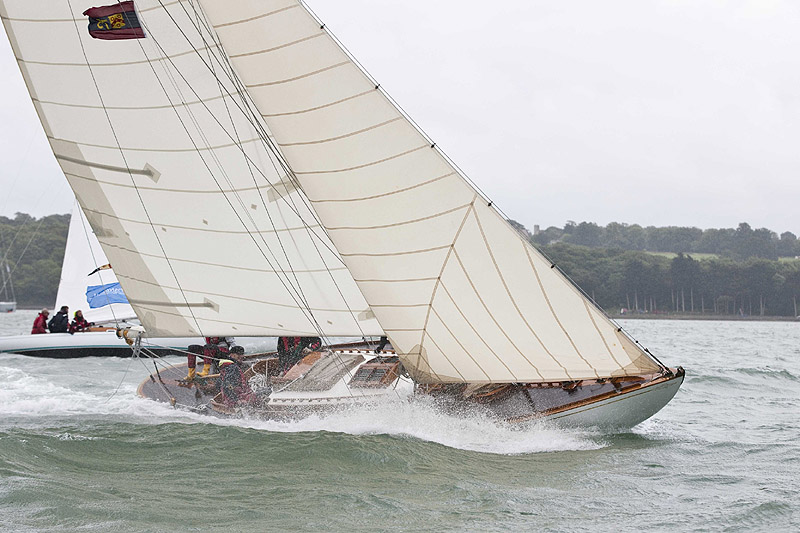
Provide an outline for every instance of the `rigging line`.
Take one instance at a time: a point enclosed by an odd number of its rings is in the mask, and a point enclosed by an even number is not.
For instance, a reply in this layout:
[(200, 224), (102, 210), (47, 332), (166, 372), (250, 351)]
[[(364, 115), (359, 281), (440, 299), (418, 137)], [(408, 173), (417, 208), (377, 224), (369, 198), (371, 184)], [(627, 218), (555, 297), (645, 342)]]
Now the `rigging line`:
[[(174, 269), (167, 255), (163, 245), (157, 232), (132, 174), (123, 150), (122, 149), (114, 127), (107, 109), (105, 107), (104, 101), (92, 68), (87, 56), (80, 31), (76, 20), (72, 20), (83, 55), (109, 126), (113, 135), (124, 164), (128, 171), (129, 176), (140, 203), (153, 231), (153, 234), (164, 256), (164, 258), (175, 280), (189, 312), (197, 327), (197, 331), (202, 334), (202, 330), (190, 306), (181, 286)], [(70, 0), (66, 0), (71, 13), (75, 12), (74, 11)]]
[[(241, 82), (235, 74), (233, 67), (224, 52), (221, 43), (216, 39), (215, 34), (211, 31), (207, 25), (205, 25), (206, 30), (214, 41), (216, 49), (219, 50), (220, 55), (225, 59), (230, 71), (229, 78), (234, 84), (237, 90), (236, 92), (242, 100), (243, 105), (249, 109), (250, 109), (254, 119), (258, 122), (258, 120), (250, 107), (245, 100), (246, 89), (243, 89), (243, 85), (237, 86), (236, 81)], [(333, 274), (329, 268), (318, 246), (313, 237), (314, 236), (309, 235), (311, 241), (314, 246), (318, 256), (321, 259), (327, 270), (331, 280), (351, 316), (362, 337), (364, 337), (365, 333), (357, 317), (350, 306)], [(327, 232), (311, 206), (306, 202), (306, 198), (301, 195), (298, 195), (304, 203), (306, 208), (311, 213), (313, 218), (318, 222), (320, 226), (327, 235)], [(286, 189), (288, 201), (292, 202), (293, 206), (297, 209), (297, 207), (294, 203), (294, 199), (291, 193), (288, 189), (288, 185), (284, 183), (284, 188)], [(211, 48), (205, 40), (202, 29), (197, 28), (201, 36), (210, 56), (212, 55)], [(298, 188), (302, 189), (299, 185), (299, 182), (293, 172), (288, 168), (286, 168), (287, 172), (287, 176), (294, 179)], [(194, 2), (190, 1), (190, 4), (195, 12), (196, 17), (199, 22), (200, 19), (200, 15), (195, 7)], [(253, 175), (251, 169), (251, 176), (253, 176), (254, 183), (257, 187), (259, 185), (255, 180), (255, 176)], [(270, 154), (275, 150), (274, 146), (270, 145)], [(307, 234), (310, 233), (310, 229), (306, 223), (306, 230)], [(260, 189), (258, 189), (263, 204), (264, 201)], [(264, 205), (271, 222), (271, 214), (270, 216), (265, 204)], [(211, 69), (212, 73), (217, 77), (212, 65)], [(230, 111), (226, 103), (226, 108), (230, 118)], [(283, 243), (279, 236), (278, 237), (283, 250)], [(291, 265), (287, 256), (287, 260), (291, 269)], [(210, 60), (208, 64), (212, 64)], [(222, 84), (218, 79), (218, 83)], [(272, 158), (269, 159), (272, 163)], [(223, 64), (223, 71), (225, 69)], [(233, 78), (230, 77), (232, 73)], [(261, 126), (260, 122), (257, 123)], [(234, 126), (233, 126), (235, 131), (235, 124)], [(329, 234), (327, 238), (330, 238)], [(232, 117), (231, 122), (233, 123)], [(299, 287), (299, 280), (298, 285)]]
[[(240, 80), (235, 75), (235, 71), (222, 50), (219, 41), (215, 39), (215, 42), (220, 50), (220, 54), (228, 64), (231, 72), (229, 73), (220, 59), (215, 55), (213, 56), (223, 69), (231, 82), (236, 88), (242, 99), (242, 104), (250, 113), (249, 115), (233, 100), (242, 113), (244, 117), (251, 124), (262, 139), (262, 141), (281, 166), (289, 179), (301, 190), (303, 190), (293, 172), (288, 164), (284, 159), (279, 149), (275, 147), (269, 135), (260, 122), (258, 114), (253, 111), (249, 103), (244, 97), (247, 92)], [(188, 43), (194, 48), (191, 41), (169, 11), (165, 9), (165, 11)], [(319, 224), (326, 236), (330, 237), (322, 224), (319, 220), (314, 210), (306, 204), (313, 218)], [(337, 253), (330, 248), (330, 246), (315, 233), (311, 233), (314, 237), (322, 242), (324, 246), (332, 252), (336, 258), (343, 262)], [(210, 66), (207, 64), (198, 51), (196, 53), (207, 69), (211, 70)], [(191, 18), (182, 2), (179, 4), (191, 22)], [(267, 179), (261, 170), (253, 163), (256, 168), (265, 180)], [(213, 36), (213, 32), (208, 29), (208, 25), (204, 25), (209, 34)], [(204, 106), (208, 108), (196, 92), (195, 94)], [(267, 180), (268, 184), (277, 191), (274, 186)], [(303, 220), (299, 213), (295, 212), (298, 217)], [(201, 33), (202, 29), (195, 27)], [(288, 203), (281, 195), (281, 199)], [(219, 122), (216, 118), (212, 112), (212, 116)], [(180, 71), (177, 72), (183, 77)], [(244, 149), (239, 148), (244, 153)], [(275, 165), (270, 157), (270, 161)]]
[[(321, 337), (326, 337), (326, 336), (319, 323), (313, 315), (309, 308), (309, 314), (310, 314), (312, 318), (311, 323), (312, 321), (312, 326), (317, 330)], [(212, 113), (205, 104), (203, 101), (203, 104), (206, 109), (212, 117), (223, 130), (231, 139), (231, 140), (235, 140), (233, 138), (227, 130), (221, 123), (219, 119)], [(194, 90), (192, 86), (177, 67), (176, 67), (173, 62), (173, 67), (174, 65), (176, 71), (184, 81), (189, 88), (198, 98), (198, 99), (202, 101)], [(150, 36), (158, 47), (162, 52), (164, 55), (168, 57), (168, 55), (163, 48), (159, 43), (158, 40), (153, 37), (152, 33), (150, 33)], [(219, 84), (219, 79), (216, 75), (213, 69), (209, 67), (209, 66), (205, 61), (200, 55), (198, 50), (198, 55), (203, 63), (212, 73), (218, 81)], [(292, 207), (293, 206), (289, 206), (292, 210), (304, 224), (304, 225), (308, 226), (307, 224), (299, 214), (296, 210), (296, 206), (293, 210)], [(189, 43), (189, 44), (193, 46), (191, 42), (181, 28), (178, 26), (179, 29)], [(248, 160), (252, 161), (247, 155), (246, 153), (240, 145), (239, 147), (240, 149), (245, 156)], [(170, 13), (167, 10), (167, 13), (176, 25), (177, 25), (177, 23)], [(240, 218), (237, 212), (236, 214), (234, 209), (234, 212), (240, 220), (241, 222), (241, 216)], [(187, 16), (191, 22), (191, 17), (187, 12)], [(323, 264), (325, 264), (327, 270), (327, 265), (323, 258)], [(216, 182), (216, 178), (213, 177), (213, 173), (212, 172), (212, 177)], [(243, 224), (243, 225), (247, 231), (247, 226)], [(263, 250), (262, 252), (259, 246), (259, 249), (264, 256)], [(265, 260), (266, 258), (269, 263), (269, 260), (265, 255)], [(190, 111), (189, 109), (190, 115), (192, 115), (191, 109)], [(179, 116), (178, 115), (179, 120), (183, 123)], [(327, 243), (325, 243), (327, 248), (330, 249), (327, 245)], [(260, 172), (263, 176), (263, 173), (261, 173), (259, 168), (259, 174)], [(230, 205), (230, 200), (228, 200), (228, 201)], [(350, 310), (350, 311), (352, 315), (352, 310)], [(169, 100), (169, 96), (167, 95), (167, 96)], [(240, 201), (241, 203), (241, 197), (240, 199), (239, 197)], [(281, 279), (282, 283), (284, 282)], [(240, 107), (240, 111), (242, 111), (241, 109)], [(244, 207), (243, 202), (242, 205)], [(246, 206), (245, 208), (245, 212), (246, 210)], [(360, 326), (359, 324), (359, 328), (360, 330)], [(258, 169), (257, 165), (256, 168)], [(253, 224), (255, 225), (254, 221)], [(247, 118), (246, 115), (245, 118)], [(194, 142), (193, 139), (192, 142)], [(318, 235), (317, 238), (319, 238)], [(271, 263), (270, 266), (272, 266)], [(224, 65), (223, 68), (224, 70)], [(237, 106), (238, 108), (238, 103)], [(185, 124), (184, 127), (185, 129)], [(205, 164), (205, 159), (204, 162)], [(206, 165), (207, 167), (207, 162)], [(227, 200), (227, 195), (226, 198)], [(249, 217), (249, 212), (248, 215)], [(249, 229), (248, 232), (249, 234)], [(288, 274), (287, 277), (288, 279)], [(285, 287), (285, 282), (284, 285)]]
[[(77, 208), (73, 210), (73, 216), (77, 215), (80, 219), (80, 223), (87, 241), (92, 259), (95, 268), (100, 267), (94, 253), (89, 234), (89, 231), (86, 227), (86, 225), (82, 210), (76, 197), (75, 204)], [(109, 306), (115, 326), (118, 328), (120, 324), (120, 320), (117, 319), (114, 307), (107, 296), (106, 297), (107, 305)], [(98, 270), (97, 272), (101, 285), (104, 285), (103, 279), (102, 270)], [(86, 220), (87, 224), (88, 220)]]
[[(313, 244), (318, 255), (322, 261), (326, 268), (333, 283), (337, 290), (337, 291), (348, 309), (348, 311), (362, 335), (363, 338), (365, 335), (363, 330), (355, 315), (350, 307), (341, 290), (332, 273), (328, 267), (327, 268), (327, 263), (323, 257), (312, 235), (310, 239)], [(294, 206), (294, 199), (291, 194), (292, 193), (288, 190), (288, 186), (284, 181), (284, 187), (286, 190), (286, 197), (288, 198), (287, 202), (291, 201), (295, 211), (298, 215), (298, 218), (303, 222), (306, 227), (306, 232), (309, 233), (310, 229), (305, 221), (299, 215), (299, 210), (295, 204)], [(220, 79), (213, 67), (213, 62), (209, 61), (207, 64), (200, 56), (201, 61), (207, 66), (217, 81), (219, 87), (222, 91), (222, 84)], [(223, 97), (223, 101), (225, 104), (229, 119), (231, 122), (238, 139), (238, 131), (236, 131), (235, 125), (233, 121), (232, 117), (230, 113), (230, 109), (227, 104), (227, 102)], [(233, 79), (232, 81), (237, 89), (235, 92), (239, 94), (240, 98), (242, 98), (244, 107), (249, 107), (244, 99), (244, 92), (240, 88), (236, 87), (236, 83)], [(262, 127), (260, 123), (253, 124), (253, 121), (248, 118), (245, 113), (245, 118), (256, 130), (258, 134)], [(208, 46), (202, 31), (199, 27), (196, 27), (197, 30), (203, 40), (203, 41), (206, 46), (206, 51), (207, 49), (210, 56), (211, 54), (211, 50)], [(267, 142), (267, 147), (269, 148), (268, 153), (275, 153), (276, 151), (275, 147), (273, 146), (271, 142)], [(326, 336), (323, 331), (319, 323), (316, 323), (318, 331), (321, 337), (326, 338)], [(341, 355), (335, 352), (334, 351), (334, 355), (336, 359), (340, 364), (344, 364), (341, 358)], [(296, 182), (296, 178), (293, 174), (290, 169), (286, 168), (287, 174), (290, 178), (290, 179), (294, 178)], [(316, 218), (316, 213), (311, 208), (307, 206), (307, 208), (314, 218)], [(190, 88), (191, 90), (191, 85), (185, 79), (177, 68), (175, 68)], [(184, 11), (187, 17), (190, 21), (192, 20), (190, 15), (186, 11), (184, 6)], [(272, 221), (271, 214), (270, 216), (269, 211), (266, 207), (266, 205), (264, 205), (266, 211), (271, 221)], [(224, 128), (222, 129), (227, 132), (222, 124), (214, 117), (220, 126)], [(221, 64), (223, 71), (226, 71), (225, 66), (217, 59), (220, 64)], [(281, 246), (283, 250), (283, 243), (278, 234), (279, 241)], [(259, 188), (259, 195), (261, 198), (263, 204), (263, 196)], [(352, 397), (352, 392), (349, 386), (346, 388)], [(250, 159), (246, 155), (243, 149), (242, 152), (245, 156), (246, 161)], [(302, 288), (298, 280), (298, 286), (302, 293)], [(252, 171), (248, 162), (248, 167), (253, 177)], [(244, 113), (241, 107), (236, 104), (239, 108), (242, 113)], [(269, 141), (268, 135), (265, 131), (264, 134)], [(270, 160), (274, 166), (274, 162), (271, 157)], [(288, 262), (288, 256), (287, 261), (289, 264), (291, 270), (291, 262)], [(174, 23), (174, 18), (168, 13), (173, 21)], [(221, 50), (221, 46), (219, 44), (217, 48)], [(327, 245), (327, 243), (325, 243), (326, 248), (331, 249)], [(234, 68), (228, 63), (231, 70)], [(276, 153), (276, 159), (280, 160)], [(292, 271), (296, 279), (296, 275), (293, 270)], [(330, 344), (330, 340), (328, 340), (327, 344)], [(182, 34), (184, 32), (179, 28)], [(189, 44), (193, 46), (190, 40)], [(323, 227), (320, 221), (320, 227)], [(191, 115), (192, 111), (188, 110)], [(195, 11), (196, 17), (198, 13)], [(213, 39), (213, 35), (209, 32), (212, 37)], [(301, 190), (301, 187), (296, 187)], [(213, 113), (211, 113), (211, 114), (213, 118)], [(254, 184), (258, 185), (257, 182)], [(194, 5), (192, 4), (192, 5), (194, 9)], [(220, 53), (224, 55), (221, 51)], [(254, 226), (256, 226), (253, 221)], [(313, 320), (316, 322), (316, 319)], [(264, 174), (260, 172), (262, 175)], [(316, 236), (316, 234), (313, 235)]]
[[(296, 286), (305, 305), (310, 308), (310, 305), (305, 295), (296, 273), (293, 269), (282, 239), (278, 232), (270, 211), (267, 206), (249, 161), (245, 158), (244, 160), (257, 191), (263, 207), (268, 218), (271, 226), (277, 238), (287, 264), (292, 272)], [(241, 138), (232, 115), (226, 98), (222, 98), (230, 122), (238, 143), (241, 144)], [(224, 86), (212, 66), (212, 73), (218, 85), (222, 97), (224, 92)], [(209, 59), (211, 65), (211, 51), (208, 47), (205, 35), (200, 31), (200, 36), (208, 51)], [(193, 2), (191, 2), (194, 12), (199, 24), (199, 14), (196, 9)], [(254, 221), (254, 226), (257, 226)]]
[[(280, 152), (274, 145), (270, 138), (269, 134), (258, 120), (258, 116), (250, 107), (247, 101), (243, 99), (243, 105), (248, 108), (249, 114), (243, 110), (235, 100), (232, 100), (239, 109), (243, 116), (254, 128), (261, 138), (263, 143), (269, 147), (269, 151), (274, 155), (290, 179), (294, 178), (292, 171), (284, 160)], [(189, 45), (193, 48), (203, 64), (213, 75), (213, 70), (209, 64), (205, 61), (200, 53), (194, 46), (181, 25), (179, 25), (169, 10), (163, 9)], [(220, 59), (214, 54), (214, 58), (218, 62), (235, 88), (237, 93), (243, 96), (246, 92), (241, 83), (237, 84), (238, 80), (229, 73)], [(184, 80), (200, 102), (208, 110), (206, 105), (195, 91), (170, 59), (173, 66), (178, 73)], [(244, 151), (242, 150), (254, 166), (266, 180), (266, 177)], [(181, 1), (180, 4), (191, 23), (191, 17)], [(209, 111), (214, 119), (219, 123), (219, 120)], [(267, 180), (268, 184), (274, 189), (274, 185)], [(198, 32), (202, 32), (201, 28), (195, 27)], [(220, 53), (223, 57), (225, 53), (220, 50)], [(302, 219), (299, 213), (295, 213), (298, 217)], [(228, 134), (229, 138), (233, 141), (234, 139)], [(254, 121), (252, 117), (256, 117)], [(234, 67), (230, 66), (231, 70)], [(311, 215), (314, 215), (313, 210)], [(163, 3), (159, 0), (159, 3)]]
[(12, 180), (11, 185), (5, 192), (6, 195), (1, 208), (0, 206), (0, 212), (4, 211), (9, 200), (18, 182), (22, 169), (23, 163), (27, 158), (30, 152), (30, 150), (37, 132), (37, 128), (34, 127), (23, 156), (20, 160), (20, 163)]
[[(231, 208), (234, 214), (238, 219), (256, 246), (256, 247), (267, 262), (270, 267), (277, 271), (267, 256), (258, 244), (252, 233), (239, 215), (229, 197), (224, 193), (222, 188), (205, 158), (199, 150), (197, 150), (197, 146), (186, 125), (173, 103), (154, 67), (142, 45), (139, 43), (140, 48), (142, 51), (150, 66), (152, 71), (175, 113), (190, 140), (194, 146), (204, 165), (217, 186), (223, 194), (224, 197)], [(307, 318), (314, 329), (319, 330), (319, 325), (310, 310), (305, 308), (297, 302), (297, 300), (292, 292), (283, 280), (279, 274), (278, 278), (284, 286), (292, 299), (297, 303), (299, 308)], [(169, 56), (150, 31), (143, 19), (140, 20), (145, 28), (148, 32), (150, 37), (164, 56)], [(190, 89), (194, 92), (193, 88), (176, 67), (176, 70)], [(216, 122), (222, 127), (226, 134), (230, 135), (221, 123), (214, 117)], [(190, 110), (190, 115), (194, 121), (195, 121), (193, 113)], [(181, 97), (182, 98), (180, 90), (176, 87), (175, 87)], [(169, 77), (169, 72), (166, 68), (165, 70)], [(199, 128), (198, 124), (195, 122), (195, 127)], [(212, 116), (214, 115), (206, 108)], [(242, 199), (239, 197), (240, 203)]]
[[(44, 221), (47, 217), (43, 216), (39, 221), (33, 233), (23, 249), (10, 272), (7, 272), (8, 276), (4, 281), (0, 290), (4, 291), (6, 287), (11, 281), (11, 276), (19, 266), (21, 260), (30, 245), (37, 235)], [(4, 263), (7, 265), (6, 257), (5, 255), (2, 260), (0, 260), (0, 266)], [(6, 253), (7, 255), (11, 248), (9, 247)]]
[(116, 395), (127, 376), (134, 358), (135, 357), (130, 357), (125, 371), (119, 383), (114, 391), (103, 403), (107, 403)]
[[(35, 217), (30, 217), (30, 219), (21, 224), (16, 230), (13, 237), (10, 242), (3, 255), (0, 259), (0, 263), (7, 262), (8, 256), (14, 243), (24, 228), (26, 228), (28, 224), (33, 222), (36, 220)], [(36, 203), (37, 208), (42, 199), (47, 192), (48, 191), (44, 191), (39, 197)], [(40, 223), (45, 217), (43, 216)]]

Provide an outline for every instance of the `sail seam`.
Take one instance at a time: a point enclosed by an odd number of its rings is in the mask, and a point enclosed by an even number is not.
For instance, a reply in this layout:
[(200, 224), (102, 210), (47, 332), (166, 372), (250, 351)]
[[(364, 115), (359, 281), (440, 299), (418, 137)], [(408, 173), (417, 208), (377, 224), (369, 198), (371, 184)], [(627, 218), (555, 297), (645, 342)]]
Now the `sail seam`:
[[(209, 323), (213, 325), (220, 324), (230, 324), (236, 326), (251, 327), (257, 330), (270, 332), (272, 331), (279, 330), (285, 332), (297, 332), (297, 329), (291, 329), (273, 326), (265, 326), (263, 323), (259, 324), (254, 324), (241, 321), (234, 321), (226, 320), (216, 317), (212, 318), (214, 319), (198, 317), (194, 319), (198, 322)], [(172, 316), (179, 317), (185, 320), (186, 316), (180, 313), (176, 313), (162, 310), (157, 308), (146, 305), (137, 305), (136, 308), (141, 308), (156, 313)], [(192, 333), (192, 335), (196, 335), (198, 333)]]
[[(544, 351), (552, 358), (555, 363), (563, 369), (569, 377), (569, 373), (566, 368), (553, 354), (548, 348), (524, 315), (518, 305), (500, 269), (485, 233), (484, 228), (476, 211), (475, 214), (475, 220), (485, 247), (489, 255), (493, 265), (508, 297), (517, 313)], [(540, 282), (540, 289), (544, 292)], [(536, 367), (529, 361), (532, 366)]]
[(293, 77), (275, 81), (258, 83), (259, 84), (244, 84), (248, 89), (269, 86), (279, 85), (314, 76), (349, 64), (349, 61), (343, 61), (308, 73)]
[[(387, 308), (391, 309), (396, 308), (409, 308), (424, 307), (428, 305), (428, 303), (410, 304), (382, 304), (377, 303), (373, 304), (369, 304), (371, 308)], [(417, 328), (412, 331), (418, 331), (420, 328)]]
[[(86, 67), (85, 63), (62, 62), (52, 61), (33, 60), (16, 57), (17, 60), (26, 64), (47, 66), (68, 67)], [(137, 61), (101, 63), (92, 64), (92, 67), (115, 67), (135, 65), (144, 65), (148, 64), (148, 60), (135, 60)], [(170, 55), (166, 54), (161, 57), (150, 60), (154, 62), (166, 61), (194, 54), (195, 50), (187, 50), (189, 51), (175, 53)]]
[(299, 7), (298, 5), (293, 5), (282, 8), (266, 13), (257, 16), (221, 24), (212, 26), (216, 29), (246, 23), (264, 18), (292, 9)]
[[(171, 260), (185, 263), (202, 265), (239, 271), (267, 273), (271, 273), (278, 274), (287, 272), (284, 270), (266, 269), (262, 269), (239, 266), (228, 265), (182, 258), (173, 257)], [(115, 248), (121, 251), (158, 259), (164, 259), (162, 256), (138, 250), (128, 248), (111, 243), (104, 242), (104, 246)], [(301, 270), (293, 269), (292, 272), (312, 274), (315, 273), (320, 273), (328, 271), (347, 271), (346, 267), (342, 266), (337, 268), (329, 268), (309, 269)]]
[(396, 256), (409, 255), (434, 251), (442, 250), (450, 248), (451, 245), (446, 245), (416, 250), (396, 252), (376, 253), (344, 253), (340, 252), (341, 257), (383, 257)]
[(466, 211), (459, 227), (455, 233), (452, 242), (447, 246), (448, 251), (443, 261), (443, 263), (437, 277), (437, 281), (434, 286), (429, 301), (428, 308), (422, 330), (422, 337), (420, 340), (420, 346), (422, 343), (430, 316), (437, 290), (441, 282), (441, 277), (453, 252), (456, 243), (465, 225), (470, 213), (474, 208), (473, 204), (477, 196), (476, 194), (473, 199), (473, 203)]
[(584, 301), (584, 306), (591, 321), (600, 338), (612, 359), (622, 370), (624, 367), (617, 359), (599, 328), (591, 313), (588, 303)]
[[(77, 22), (85, 22), (85, 18), (77, 19), (73, 18), (57, 19), (35, 19), (17, 18), (2, 16), (0, 16), (0, 19), (16, 22), (48, 23), (59, 22), (68, 22), (72, 23)], [(147, 8), (135, 8), (138, 13), (147, 12), (162, 8), (161, 4), (160, 6)], [(175, 1), (163, 3), (163, 6), (173, 5), (182, 3), (185, 0), (173, 0)]]
[[(257, 187), (250, 187), (233, 189), (215, 190), (201, 190), (179, 189), (152, 187), (139, 185), (137, 189), (164, 192), (195, 194), (224, 194), (238, 192), (248, 192), (255, 191)], [(131, 185), (92, 178), (65, 171), (63, 173), (67, 176), (94, 182), (105, 185), (112, 186), (135, 189), (135, 187)], [(271, 186), (259, 186), (260, 189), (271, 189)]]
[[(454, 250), (454, 256), (474, 293), (482, 305), (485, 311), (492, 320), (498, 329), (506, 339), (529, 365), (539, 374), (540, 378), (545, 379), (537, 367), (523, 352), (515, 343), (496, 319), (486, 303), (481, 296), (461, 259), (460, 255), (457, 250)], [(547, 351), (539, 338), (534, 335), (538, 342), (541, 344), (546, 353)]]
[[(520, 381), (516, 375), (506, 364), (477, 330), (463, 312), (454, 298), (448, 289), (446, 284), (442, 280), (441, 286), (447, 296), (450, 300), (457, 311), (467, 325), (480, 340), (491, 354), (494, 356), (516, 381)], [(453, 335), (455, 340), (468, 356), (475, 361), (476, 365), (478, 364), (472, 356), (465, 346), (463, 346), (456, 336)], [(449, 333), (451, 329), (446, 325), (440, 315), (434, 311)]]
[[(285, 232), (292, 232), (300, 230), (305, 230), (306, 226), (287, 228), (262, 230), (258, 229), (250, 230), (219, 230), (208, 228), (194, 227), (155, 222), (149, 222), (120, 217), (87, 208), (86, 211), (109, 217), (118, 220), (131, 223), (143, 225), (152, 225), (165, 228), (223, 234), (234, 235), (244, 235), (249, 233), (270, 234)], [(315, 225), (310, 227), (320, 227)]]
[[(104, 106), (89, 104), (82, 104), (62, 102), (47, 100), (42, 100), (32, 96), (32, 101), (42, 104), (75, 108), (102, 110), (103, 108), (113, 110), (131, 111), (154, 110), (170, 109), (172, 105), (144, 106)], [(202, 103), (198, 100), (183, 103), (175, 104), (175, 107), (187, 107), (193, 105), (198, 105)], [(205, 99), (206, 102), (223, 99), (227, 96), (216, 96)]]
[[(427, 331), (423, 331), (423, 335), (422, 342), (427, 335), (434, 346), (453, 369), (457, 375), (461, 378), (462, 382), (467, 382), (466, 378), (461, 372), (453, 363), (443, 350), (441, 348), (431, 334)], [(434, 370), (433, 366), (430, 362), (430, 358), (426, 357), (426, 363), (429, 369), (437, 378), (437, 380), (442, 381), (438, 373)], [(418, 355), (418, 361), (422, 356), (421, 351)], [(482, 369), (478, 364), (478, 369), (485, 374)], [(420, 349), (424, 345), (420, 341)]]
[(450, 172), (429, 180), (407, 187), (384, 193), (364, 197), (340, 199), (324, 199), (316, 200), (309, 198), (313, 203), (342, 203), (367, 201), (386, 197), (410, 191), (442, 180), (448, 177), (455, 175), (455, 172)]
[(358, 130), (345, 134), (325, 139), (310, 141), (287, 143), (276, 142), (279, 146), (283, 147), (302, 146), (307, 145), (322, 144), (358, 135), (387, 125), (402, 119), (403, 117), (399, 116), (394, 118), (369, 127)]
[(270, 118), (303, 114), (327, 108), (370, 94), (374, 94), (375, 89), (372, 89), (332, 102), (306, 109), (300, 110), (269, 114), (260, 114), (264, 118)]
[(388, 224), (371, 226), (352, 226), (330, 227), (325, 228), (329, 231), (358, 230), (370, 230), (392, 228), (426, 221), (444, 216), (470, 207), (473, 204), (469, 203), (467, 204), (461, 205), (442, 212), (415, 219)]
[(395, 279), (355, 279), (356, 282), (365, 283), (387, 283), (406, 282), (429, 281), (433, 281), (437, 279), (436, 277), (428, 277), (424, 278), (417, 278)]
[[(125, 151), (134, 152), (165, 152), (174, 153), (212, 151), (231, 147), (238, 146), (238, 143), (230, 143), (221, 145), (192, 148), (169, 149), (165, 148), (144, 148), (124, 147), (120, 148)], [(48, 136), (50, 140), (78, 144), (76, 145), (112, 150), (118, 150), (116, 147), (105, 145), (96, 144), (78, 141), (74, 141)], [(242, 143), (256, 142), (261, 140), (259, 137), (251, 140), (242, 141)]]
[(577, 354), (595, 374), (598, 379), (600, 378), (596, 368), (593, 367), (580, 352), (571, 337), (566, 331), (563, 325), (557, 315), (544, 288), (538, 271), (534, 264), (527, 247), (524, 247), (524, 243), (522, 243), (530, 264), (538, 283), (543, 296), (553, 317), (570, 343)]
[[(122, 274), (118, 274), (117, 277), (126, 279), (130, 281), (163, 288), (176, 291), (181, 291), (184, 293), (190, 293), (202, 296), (211, 296), (233, 300), (255, 302), (278, 307), (293, 309), (298, 309), (297, 304), (284, 304), (277, 302), (267, 301), (260, 298), (250, 298), (243, 296), (237, 296), (229, 294), (224, 294), (186, 288), (181, 289), (177, 287), (156, 283)], [(320, 308), (308, 306), (309, 310), (318, 312), (331, 313), (346, 313), (350, 314), (351, 311), (347, 309), (325, 308)], [(173, 305), (179, 307), (190, 307), (194, 305), (186, 301), (186, 305), (182, 304), (170, 304), (167, 302), (161, 302), (157, 305)], [(357, 312), (366, 312), (366, 309)]]
[(245, 57), (268, 53), (292, 46), (326, 35), (323, 31), (303, 38), (270, 48), (228, 56), (232, 59)]
[(322, 174), (337, 173), (355, 170), (379, 164), (390, 160), (395, 159), (426, 148), (430, 146), (426, 144), (400, 153), (395, 155), (391, 156), (375, 161), (352, 167), (329, 170), (305, 171), (294, 171), (294, 174), (299, 175)]

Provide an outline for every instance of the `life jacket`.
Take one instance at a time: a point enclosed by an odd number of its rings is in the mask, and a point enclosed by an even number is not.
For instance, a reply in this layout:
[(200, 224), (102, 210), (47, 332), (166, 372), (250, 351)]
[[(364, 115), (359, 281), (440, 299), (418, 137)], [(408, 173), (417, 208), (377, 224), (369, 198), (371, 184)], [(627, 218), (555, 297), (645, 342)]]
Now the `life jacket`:
[(48, 322), (48, 327), (51, 333), (57, 333), (68, 332), (69, 328), (69, 320), (66, 313), (60, 311)]

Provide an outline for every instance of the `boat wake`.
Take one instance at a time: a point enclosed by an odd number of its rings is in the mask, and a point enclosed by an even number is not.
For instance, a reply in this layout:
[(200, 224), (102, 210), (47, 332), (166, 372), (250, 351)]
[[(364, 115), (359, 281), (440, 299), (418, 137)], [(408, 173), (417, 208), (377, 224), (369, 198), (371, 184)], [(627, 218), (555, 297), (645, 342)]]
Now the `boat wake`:
[(173, 408), (168, 405), (139, 398), (135, 394), (136, 386), (142, 378), (141, 371), (127, 373), (128, 362), (121, 360), (89, 361), (81, 364), (84, 372), (77, 375), (71, 363), (64, 361), (47, 362), (19, 356), (4, 356), (0, 368), (0, 379), (5, 385), (0, 391), (0, 400), (4, 413), (3, 427), (20, 423), (29, 426), (37, 420), (44, 426), (53, 427), (54, 419), (63, 420), (66, 416), (73, 422), (112, 419), (116, 422), (142, 425), (181, 424), (207, 424), (236, 427), (262, 432), (285, 433), (319, 432), (374, 436), (379, 435), (430, 442), (460, 450), (507, 455), (565, 451), (594, 450), (605, 446), (597, 433), (559, 428), (544, 422), (510, 426), (479, 412), (448, 412), (431, 399), (417, 397), (413, 400), (389, 399), (352, 409), (290, 421), (265, 420), (253, 418), (223, 419)]

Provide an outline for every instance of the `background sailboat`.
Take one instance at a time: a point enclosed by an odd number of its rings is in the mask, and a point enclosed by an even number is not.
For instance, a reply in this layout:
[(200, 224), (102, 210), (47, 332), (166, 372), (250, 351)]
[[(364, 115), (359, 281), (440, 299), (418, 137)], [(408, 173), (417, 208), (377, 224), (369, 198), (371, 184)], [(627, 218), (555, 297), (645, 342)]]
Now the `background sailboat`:
[(16, 310), (16, 298), (14, 294), (13, 283), (11, 276), (11, 270), (7, 261), (3, 262), (0, 262), (0, 285), (2, 288), (2, 300), (0, 300), (0, 313), (9, 313)]
[[(109, 324), (113, 326), (136, 318), (136, 314), (128, 303), (124, 293), (120, 295), (118, 291), (109, 293), (109, 289), (114, 290), (119, 284), (99, 243), (77, 202), (72, 212), (56, 301), (56, 310), (63, 305), (69, 306), (71, 314), (80, 309), (87, 320), (99, 324)], [(87, 295), (92, 287), (92, 299)]]
[[(510, 226), (492, 204), (366, 74), (301, 1), (136, 1), (137, 38), (112, 42), (92, 38), (75, 0), (56, 6), (18, 0), (3, 0), (3, 21), (52, 149), (110, 260), (130, 302), (149, 335), (387, 335), (414, 382), (427, 385), (601, 384), (610, 379), (669, 380), (675, 375), (631, 339)], [(681, 380), (673, 380), (671, 391), (646, 409), (651, 414), (670, 399)]]

